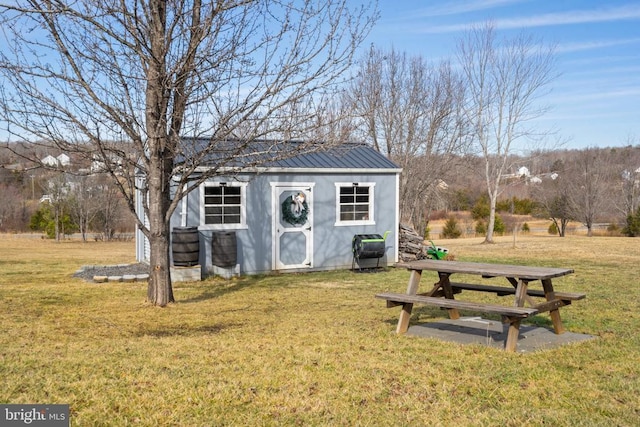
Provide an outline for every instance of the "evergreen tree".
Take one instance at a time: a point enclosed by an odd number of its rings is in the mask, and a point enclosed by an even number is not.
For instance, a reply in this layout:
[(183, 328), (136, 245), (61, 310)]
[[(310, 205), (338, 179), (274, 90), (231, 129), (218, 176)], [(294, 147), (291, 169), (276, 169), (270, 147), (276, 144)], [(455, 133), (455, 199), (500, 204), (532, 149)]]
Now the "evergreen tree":
[(443, 238), (457, 238), (461, 236), (462, 232), (460, 229), (456, 217), (450, 216), (446, 222), (443, 228), (442, 234)]
[(633, 215), (628, 215), (626, 219), (626, 226), (623, 228), (622, 233), (630, 237), (635, 237), (640, 236), (640, 206)]

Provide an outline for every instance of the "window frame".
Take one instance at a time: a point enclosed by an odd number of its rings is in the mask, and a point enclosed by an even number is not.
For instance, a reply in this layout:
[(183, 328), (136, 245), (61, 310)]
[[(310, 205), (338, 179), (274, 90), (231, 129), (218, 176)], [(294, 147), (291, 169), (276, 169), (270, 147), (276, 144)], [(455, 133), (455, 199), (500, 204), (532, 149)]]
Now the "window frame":
[[(335, 195), (336, 210), (336, 217), (335, 226), (344, 226), (367, 225), (375, 225), (374, 209), (375, 207), (375, 182), (335, 182), (336, 196)], [(340, 190), (345, 187), (353, 188), (358, 187), (366, 187), (369, 189), (368, 212), (368, 219), (364, 220), (342, 220), (340, 216), (341, 207), (340, 196)]]
[[(247, 189), (248, 183), (238, 182), (206, 182), (200, 185), (199, 211), (200, 219), (199, 230), (228, 230), (247, 229), (246, 207), (247, 201)], [(211, 187), (240, 187), (240, 223), (214, 224), (206, 224), (205, 203), (205, 195), (206, 189)]]

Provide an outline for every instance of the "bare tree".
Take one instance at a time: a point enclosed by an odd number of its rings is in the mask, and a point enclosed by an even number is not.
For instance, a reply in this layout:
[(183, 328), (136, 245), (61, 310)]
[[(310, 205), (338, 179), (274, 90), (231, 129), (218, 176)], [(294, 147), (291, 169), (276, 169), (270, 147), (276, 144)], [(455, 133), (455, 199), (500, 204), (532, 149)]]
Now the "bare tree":
[(634, 215), (637, 209), (640, 205), (640, 146), (632, 147), (633, 140), (630, 137), (628, 146), (615, 150), (614, 154), (616, 158), (615, 165), (617, 176), (614, 177), (618, 185), (614, 186), (614, 193), (615, 197), (614, 204), (623, 219), (630, 215)]
[(537, 131), (528, 126), (530, 121), (541, 116), (547, 110), (537, 102), (546, 93), (545, 89), (555, 76), (554, 71), (554, 50), (524, 35), (511, 39), (498, 39), (492, 24), (488, 23), (481, 27), (475, 27), (468, 31), (460, 41), (458, 51), (458, 57), (463, 71), (468, 98), (465, 111), (468, 121), (472, 124), (474, 137), (479, 152), (484, 160), (484, 174), (490, 202), (490, 212), (485, 243), (492, 243), (497, 199), (500, 194), (502, 177), (509, 166), (508, 161), (510, 153), (515, 150), (518, 142), (526, 142), (531, 143), (544, 136), (544, 132)]
[[(268, 136), (279, 142), (292, 135), (318, 135), (307, 127), (336, 87), (340, 85), (354, 53), (378, 14), (367, 5), (352, 8), (347, 0), (306, 1), (302, 0), (168, 0), (108, 1), (16, 0), (0, 5), (1, 23), (6, 39), (0, 57), (0, 70), (5, 80), (0, 99), (0, 122), (15, 139), (44, 140), (77, 155), (100, 156), (133, 212), (135, 190), (140, 191), (148, 226), (138, 217), (138, 226), (149, 240), (151, 245), (148, 301), (161, 307), (174, 300), (169, 271), (169, 220), (180, 199), (212, 175), (221, 173), (257, 138)], [(215, 167), (189, 182), (189, 177), (210, 153), (219, 151), (222, 141), (226, 150)], [(211, 136), (210, 145), (196, 147), (184, 142), (183, 136)], [(311, 141), (285, 153), (289, 157), (316, 146)], [(249, 167), (265, 157), (254, 156), (247, 162)], [(134, 169), (146, 179), (135, 181)], [(232, 146), (225, 141), (234, 138)]]
[(68, 216), (70, 193), (70, 184), (68, 180), (68, 176), (64, 173), (60, 173), (49, 179), (47, 189), (46, 200), (49, 204), (52, 211), (54, 223), (54, 234), (56, 241), (60, 241), (69, 230), (65, 230), (65, 216)]
[(570, 188), (567, 194), (570, 203), (574, 218), (584, 224), (587, 228), (587, 235), (592, 236), (594, 223), (608, 214), (609, 207), (612, 205), (613, 183), (615, 179), (615, 169), (608, 151), (594, 148), (588, 148), (576, 152), (572, 164), (569, 177), (570, 183)]
[(570, 188), (568, 184), (568, 179), (565, 174), (564, 168), (562, 162), (558, 162), (558, 167), (551, 175), (541, 183), (536, 185), (532, 191), (533, 196), (541, 210), (537, 215), (545, 215), (553, 222), (560, 237), (564, 237), (566, 233), (566, 229), (569, 222), (572, 218), (572, 212), (569, 197)]
[(115, 235), (117, 224), (123, 219), (123, 197), (113, 185), (109, 185), (104, 176), (101, 174), (95, 187), (98, 189), (98, 194), (96, 194), (96, 200), (98, 201), (99, 207), (91, 224), (93, 231), (99, 231), (103, 240), (107, 241), (113, 239)]
[(69, 186), (68, 209), (84, 242), (87, 240), (87, 232), (99, 230), (103, 240), (109, 240), (115, 235), (115, 225), (119, 218), (119, 211), (122, 204), (122, 196), (118, 188), (105, 178), (104, 174), (97, 174), (75, 177)]
[(445, 62), (437, 66), (428, 64), (421, 56), (411, 57), (392, 49), (389, 53), (373, 47), (361, 62), (357, 75), (348, 92), (349, 105), (353, 106), (357, 128), (374, 147), (395, 161), (403, 170), (400, 189), (400, 207), (402, 219), (424, 229), (424, 216), (427, 202), (431, 199), (428, 195), (433, 193), (453, 168), (451, 163), (460, 158), (452, 154), (462, 154), (465, 148), (465, 128), (461, 113), (464, 90), (460, 77), (454, 72), (450, 64)]
[(26, 200), (18, 187), (14, 185), (10, 185), (0, 182), (0, 194), (2, 194), (2, 203), (0, 203), (0, 232), (16, 231), (21, 229), (22, 215), (26, 207)]
[(71, 216), (78, 227), (79, 232), (83, 241), (87, 241), (87, 234), (90, 223), (98, 210), (99, 206), (95, 197), (97, 193), (92, 185), (92, 177), (88, 176), (81, 176), (73, 182), (70, 187), (69, 202), (69, 211)]

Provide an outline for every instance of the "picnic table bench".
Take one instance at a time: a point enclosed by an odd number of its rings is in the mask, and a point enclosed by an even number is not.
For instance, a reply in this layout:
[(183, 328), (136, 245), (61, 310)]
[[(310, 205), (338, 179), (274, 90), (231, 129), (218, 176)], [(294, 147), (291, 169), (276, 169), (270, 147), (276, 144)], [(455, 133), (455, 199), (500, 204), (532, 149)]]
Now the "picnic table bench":
[[(396, 265), (411, 271), (406, 293), (378, 293), (376, 297), (387, 301), (387, 307), (402, 306), (396, 332), (400, 334), (406, 332), (414, 304), (429, 305), (447, 309), (451, 319), (459, 319), (459, 309), (500, 315), (504, 323), (509, 325), (505, 345), (505, 351), (515, 351), (521, 320), (540, 313), (549, 312), (556, 335), (565, 332), (560, 316), (559, 309), (577, 300), (585, 299), (586, 295), (581, 293), (557, 292), (553, 289), (552, 279), (573, 273), (572, 269), (466, 262), (431, 260), (420, 260)], [(499, 296), (514, 295), (515, 299), (512, 306), (455, 300), (454, 295), (465, 291), (474, 291), (494, 293)], [(485, 279), (499, 277), (505, 278), (511, 286), (501, 286), (452, 282), (448, 279), (453, 273), (478, 275)], [(428, 292), (419, 294), (418, 290), (423, 270), (437, 272), (439, 279)], [(543, 290), (529, 289), (529, 282), (541, 281)], [(544, 298), (543, 302), (537, 302), (534, 298)]]

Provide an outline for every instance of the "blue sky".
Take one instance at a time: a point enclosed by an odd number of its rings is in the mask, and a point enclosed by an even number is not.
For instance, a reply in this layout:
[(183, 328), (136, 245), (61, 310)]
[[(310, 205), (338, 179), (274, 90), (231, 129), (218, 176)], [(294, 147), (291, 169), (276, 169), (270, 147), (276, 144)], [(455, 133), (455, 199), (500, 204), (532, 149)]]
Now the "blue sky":
[(555, 128), (560, 138), (567, 141), (563, 148), (602, 147), (627, 146), (630, 137), (634, 145), (640, 144), (640, 0), (617, 1), (603, 0), (457, 0), (453, 1), (417, 0), (379, 0), (381, 17), (367, 41), (381, 48), (393, 48), (434, 61), (453, 57), (457, 41), (470, 26), (492, 20), (498, 32), (498, 36), (513, 36), (523, 31), (556, 46), (558, 70), (561, 74), (552, 84), (551, 93), (542, 101), (552, 108), (539, 122), (541, 128)]

